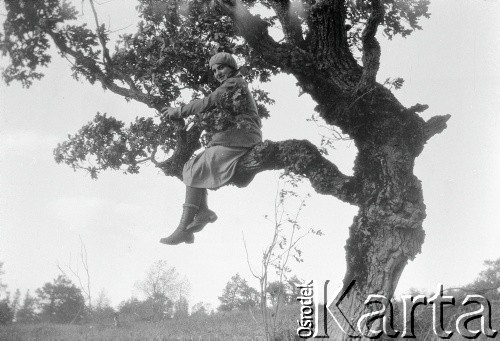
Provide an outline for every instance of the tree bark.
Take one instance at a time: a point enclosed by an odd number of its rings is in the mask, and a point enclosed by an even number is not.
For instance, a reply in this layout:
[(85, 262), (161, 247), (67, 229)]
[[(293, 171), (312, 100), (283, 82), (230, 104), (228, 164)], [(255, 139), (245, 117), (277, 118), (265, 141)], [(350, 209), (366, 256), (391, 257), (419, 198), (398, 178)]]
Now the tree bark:
[[(370, 294), (377, 294), (391, 299), (401, 274), (408, 261), (413, 259), (421, 250), (425, 234), (422, 227), (422, 223), (425, 217), (425, 209), (420, 182), (412, 173), (413, 167), (413, 158), (403, 154), (400, 148), (386, 145), (375, 151), (369, 151), (366, 158), (360, 155), (358, 167), (371, 167), (372, 177), (363, 183), (362, 193), (365, 198), (359, 205), (359, 211), (350, 228), (350, 235), (346, 245), (347, 271), (344, 278), (344, 289), (355, 280), (353, 287), (346, 297), (341, 300), (340, 309), (345, 313), (344, 330), (349, 330), (347, 322), (354, 326), (363, 314), (370, 310), (364, 303)], [(330, 336), (333, 340), (340, 340), (349, 338), (331, 320), (329, 324)], [(366, 325), (362, 331), (366, 333)]]

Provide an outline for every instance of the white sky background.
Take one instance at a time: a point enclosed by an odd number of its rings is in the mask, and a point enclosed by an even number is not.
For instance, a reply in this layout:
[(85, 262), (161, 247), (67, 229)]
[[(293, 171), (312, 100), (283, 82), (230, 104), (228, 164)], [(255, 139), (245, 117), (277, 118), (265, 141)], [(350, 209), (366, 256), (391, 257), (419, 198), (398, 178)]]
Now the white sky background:
[[(219, 220), (197, 235), (195, 244), (169, 247), (158, 243), (159, 238), (167, 235), (177, 226), (184, 197), (184, 185), (176, 179), (166, 177), (153, 167), (144, 167), (140, 175), (124, 175), (119, 172), (104, 172), (96, 182), (86, 174), (55, 163), (51, 152), (57, 144), (94, 117), (98, 110), (128, 122), (139, 116), (153, 116), (154, 112), (140, 103), (128, 103), (122, 98), (102, 88), (73, 80), (66, 60), (55, 55), (44, 79), (26, 91), (17, 84), (0, 85), (0, 259), (4, 262), (5, 280), (11, 293), (17, 288), (34, 290), (59, 275), (57, 264), (76, 266), (81, 237), (87, 248), (94, 297), (104, 288), (114, 305), (138, 293), (133, 284), (143, 278), (149, 266), (156, 260), (166, 260), (191, 282), (190, 306), (202, 301), (218, 305), (217, 298), (232, 275), (238, 272), (257, 288), (257, 284), (248, 270), (242, 237), (246, 238), (252, 264), (258, 266), (261, 253), (269, 241), (272, 226), (263, 218), (265, 214), (272, 215), (278, 172), (261, 173), (245, 190), (228, 187), (209, 193), (209, 205), (219, 214)], [(452, 114), (448, 127), (443, 133), (432, 138), (416, 161), (415, 174), (422, 180), (427, 213), (424, 225), (426, 239), (421, 254), (407, 266), (399, 283), (397, 294), (414, 287), (432, 291), (440, 281), (447, 287), (470, 283), (482, 269), (483, 260), (500, 258), (500, 234), (497, 220), (500, 165), (499, 161), (500, 141), (498, 137), (500, 98), (500, 3), (496, 1), (470, 0), (433, 1), (430, 5), (431, 19), (420, 22), (424, 29), (405, 39), (383, 42), (382, 63), (378, 78), (382, 82), (388, 77), (404, 77), (405, 85), (395, 94), (406, 107), (423, 102), (431, 107), (421, 115), (426, 119), (434, 115)], [(301, 244), (305, 259), (303, 264), (293, 264), (294, 273), (304, 280), (329, 280), (339, 284), (345, 272), (344, 244), (356, 209), (333, 198), (314, 193), (302, 216), (302, 225), (323, 229), (324, 237), (310, 237)], [(306, 95), (299, 97), (294, 78), (281, 76), (265, 86), (277, 102), (271, 109), (272, 118), (264, 122), (264, 137), (268, 139), (307, 138), (317, 143), (320, 139), (315, 125), (305, 120), (313, 113), (314, 104)], [(132, 24), (127, 30), (133, 32), (136, 22), (135, 1), (114, 1), (98, 6), (101, 17), (115, 30)], [(329, 158), (345, 173), (351, 172), (356, 148), (349, 142), (340, 142)], [(307, 181), (303, 191), (312, 191)]]

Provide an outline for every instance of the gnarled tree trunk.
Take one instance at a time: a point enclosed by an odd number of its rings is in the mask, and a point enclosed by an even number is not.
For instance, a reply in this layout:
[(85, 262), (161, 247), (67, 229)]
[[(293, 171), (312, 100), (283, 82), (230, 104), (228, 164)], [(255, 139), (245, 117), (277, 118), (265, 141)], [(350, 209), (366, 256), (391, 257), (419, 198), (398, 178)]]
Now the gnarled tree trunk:
[[(309, 10), (309, 34), (305, 41), (293, 33), (297, 28), (283, 15), (279, 16), (285, 32), (288, 32), (288, 44), (276, 45), (255, 18), (236, 1), (217, 1), (221, 9), (233, 19), (239, 33), (269, 62), (296, 76), (299, 86), (318, 103), (316, 109), (326, 122), (339, 127), (354, 140), (358, 150), (352, 177), (344, 175), (333, 165), (311, 151), (305, 142), (296, 142), (303, 148), (294, 147), (294, 152), (287, 151), (287, 141), (270, 148), (273, 162), (266, 164), (266, 148), (258, 148), (241, 162), (238, 174), (256, 170), (259, 163), (263, 169), (283, 167), (309, 178), (316, 191), (333, 195), (344, 201), (359, 206), (359, 211), (350, 229), (350, 236), (346, 245), (347, 271), (344, 278), (344, 290), (351, 286), (346, 296), (342, 290), (336, 300), (340, 304), (333, 310), (345, 316), (337, 316), (342, 329), (331, 319), (328, 328), (328, 336), (335, 340), (348, 339), (350, 334), (364, 337), (369, 328), (362, 325), (362, 336), (355, 326), (362, 315), (374, 309), (363, 304), (371, 293), (391, 298), (406, 264), (420, 252), (425, 236), (422, 226), (425, 215), (425, 206), (420, 182), (413, 173), (415, 159), (421, 152), (427, 140), (444, 129), (449, 116), (437, 116), (425, 123), (417, 114), (427, 108), (421, 104), (408, 109), (402, 106), (390, 91), (374, 81), (379, 67), (380, 48), (374, 34), (384, 15), (383, 6), (379, 0), (372, 1), (372, 10), (362, 37), (363, 49), (363, 67), (357, 64), (347, 44), (344, 25), (345, 3), (340, 1), (316, 1)], [(288, 2), (271, 1), (278, 14)]]
[[(261, 151), (258, 146), (240, 163), (237, 174), (245, 174), (245, 171), (255, 170), (257, 163), (265, 168), (280, 167), (282, 161), (285, 168), (309, 178), (314, 188), (321, 193), (330, 194), (359, 207), (359, 211), (350, 229), (350, 236), (346, 245), (347, 271), (344, 278), (344, 287), (339, 296), (352, 284), (346, 297), (337, 297), (341, 314), (337, 314), (337, 319), (343, 326), (343, 332), (331, 318), (327, 333), (334, 341), (348, 338), (346, 332), (356, 327), (357, 321), (373, 307), (367, 307), (364, 302), (371, 293), (391, 298), (407, 261), (413, 259), (421, 250), (425, 234), (422, 227), (425, 213), (421, 184), (413, 173), (414, 162), (425, 142), (432, 134), (443, 129), (448, 116), (436, 117), (426, 124), (413, 112), (402, 107), (386, 89), (379, 87), (354, 105), (356, 112), (367, 117), (351, 131), (351, 136), (360, 136), (354, 140), (359, 151), (355, 161), (354, 175), (350, 177), (341, 174), (336, 167), (311, 151), (305, 141), (294, 141), (295, 158), (291, 159), (287, 146), (291, 141), (278, 143), (279, 147), (264, 143)], [(271, 165), (266, 165), (266, 158), (273, 159)], [(266, 156), (264, 151), (274, 150)], [(352, 335), (360, 335), (355, 329)]]

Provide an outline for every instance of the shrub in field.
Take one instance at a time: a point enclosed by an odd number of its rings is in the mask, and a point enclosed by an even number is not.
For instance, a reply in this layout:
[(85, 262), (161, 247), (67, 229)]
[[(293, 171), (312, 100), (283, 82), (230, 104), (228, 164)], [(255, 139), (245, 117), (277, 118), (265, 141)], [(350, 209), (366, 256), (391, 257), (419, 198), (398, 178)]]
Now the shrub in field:
[(143, 301), (136, 298), (132, 298), (121, 303), (118, 309), (121, 321), (147, 321), (152, 322), (163, 321), (172, 318), (173, 312), (173, 302), (164, 297), (161, 300), (159, 296), (155, 299), (149, 298)]
[(38, 317), (35, 311), (36, 305), (36, 299), (30, 295), (29, 290), (26, 293), (22, 304), (16, 315), (16, 323), (33, 323), (37, 321)]

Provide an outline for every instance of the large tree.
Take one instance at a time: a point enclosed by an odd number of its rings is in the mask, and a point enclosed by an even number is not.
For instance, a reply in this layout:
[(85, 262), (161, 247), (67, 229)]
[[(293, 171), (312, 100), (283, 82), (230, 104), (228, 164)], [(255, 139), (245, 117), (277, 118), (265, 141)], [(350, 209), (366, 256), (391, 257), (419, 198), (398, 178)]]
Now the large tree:
[(138, 288), (146, 297), (146, 302), (150, 304), (151, 318), (155, 320), (161, 320), (166, 318), (170, 318), (170, 307), (177, 299), (178, 296), (180, 300), (189, 293), (189, 283), (187, 280), (180, 277), (177, 271), (174, 267), (170, 267), (167, 262), (163, 260), (155, 261), (147, 271), (145, 279), (137, 283)]
[(36, 290), (41, 320), (53, 323), (67, 323), (80, 322), (85, 314), (85, 300), (80, 289), (75, 286), (70, 280), (65, 277), (60, 275), (51, 283), (49, 282), (45, 283), (43, 287)]
[[(419, 20), (428, 16), (428, 0), (216, 0), (212, 1), (138, 0), (140, 20), (136, 34), (123, 36), (112, 52), (110, 48), (108, 28), (100, 22), (92, 0), (87, 1), (94, 12), (97, 29), (75, 22), (77, 11), (63, 0), (5, 0), (7, 15), (4, 27), (3, 47), (12, 62), (3, 73), (5, 82), (20, 81), (25, 86), (42, 77), (41, 67), (49, 65), (53, 46), (71, 61), (74, 78), (85, 79), (130, 100), (135, 100), (157, 110), (166, 105), (178, 105), (188, 88), (193, 98), (208, 94), (216, 86), (205, 64), (210, 54), (217, 50), (232, 51), (245, 62), (248, 81), (269, 81), (273, 74), (286, 73), (294, 76), (301, 91), (310, 95), (317, 104), (315, 111), (329, 125), (337, 127), (354, 141), (358, 151), (352, 177), (344, 174), (320, 153), (318, 147), (307, 141), (292, 140), (276, 142), (267, 141), (254, 147), (240, 162), (233, 183), (240, 186), (248, 185), (255, 174), (269, 169), (283, 169), (307, 178), (318, 193), (330, 195), (359, 208), (352, 224), (346, 246), (347, 271), (344, 280), (345, 288), (355, 281), (355, 285), (343, 299), (340, 306), (346, 318), (340, 320), (346, 331), (365, 311), (364, 298), (375, 293), (391, 298), (406, 263), (420, 253), (425, 234), (422, 227), (425, 214), (421, 183), (413, 173), (414, 162), (429, 139), (446, 128), (447, 115), (434, 117), (425, 122), (418, 114), (428, 107), (419, 103), (406, 109), (388, 88), (376, 81), (381, 51), (376, 35), (380, 27), (386, 37), (407, 36), (420, 27)], [(95, 178), (101, 170), (112, 169), (138, 174), (141, 163), (152, 162), (168, 176), (180, 178), (183, 164), (203, 142), (202, 132), (214, 122), (198, 118), (188, 125), (183, 122), (171, 122), (159, 116), (159, 122), (143, 116), (128, 126), (119, 120), (99, 113), (94, 119), (55, 150), (56, 161), (88, 170)], [(255, 91), (261, 116), (269, 115), (265, 105), (271, 101), (265, 92)], [(337, 340), (347, 336), (337, 328), (331, 328), (330, 336)], [(269, 34), (271, 28), (282, 35)]]

